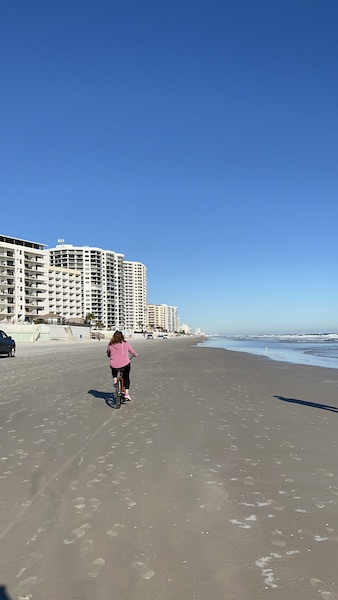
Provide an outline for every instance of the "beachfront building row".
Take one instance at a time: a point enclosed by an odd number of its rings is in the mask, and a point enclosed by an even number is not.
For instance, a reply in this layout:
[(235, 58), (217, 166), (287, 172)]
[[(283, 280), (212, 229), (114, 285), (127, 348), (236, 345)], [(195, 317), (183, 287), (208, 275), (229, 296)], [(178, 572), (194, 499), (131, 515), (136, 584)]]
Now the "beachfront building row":
[(179, 324), (178, 320), (177, 311), (177, 307), (173, 306), (169, 306), (165, 304), (158, 305), (152, 304), (147, 304), (147, 323), (149, 328), (154, 330), (158, 329), (163, 330), (169, 332), (173, 332), (178, 331)]
[(0, 235), (0, 322), (31, 322), (48, 314), (52, 314), (69, 321), (83, 320), (89, 313), (95, 322), (100, 322), (106, 327), (112, 329), (138, 328), (140, 323), (146, 324), (147, 307), (146, 302), (147, 291), (146, 268), (142, 263), (124, 260), (123, 254), (90, 247), (75, 247), (62, 242), (54, 248), (49, 249), (43, 244)]

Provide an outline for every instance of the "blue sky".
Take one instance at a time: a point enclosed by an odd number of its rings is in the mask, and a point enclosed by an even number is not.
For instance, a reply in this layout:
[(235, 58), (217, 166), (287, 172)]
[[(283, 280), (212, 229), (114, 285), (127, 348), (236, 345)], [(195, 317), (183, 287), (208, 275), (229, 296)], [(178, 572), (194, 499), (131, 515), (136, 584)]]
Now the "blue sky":
[(144, 262), (148, 270), (148, 302), (176, 305), (181, 321), (210, 333), (240, 333), (338, 331), (338, 293), (337, 261), (338, 185), (338, 40), (337, 33), (338, 5), (336, 1), (282, 0), (200, 0), (163, 3), (154, 0), (114, 2), (109, 0), (57, 2), (19, 0), (2, 4), (0, 18), (0, 110), (1, 120), (0, 153), (0, 233), (44, 243), (53, 248), (60, 237), (75, 245), (89, 245), (124, 253), (126, 259)]

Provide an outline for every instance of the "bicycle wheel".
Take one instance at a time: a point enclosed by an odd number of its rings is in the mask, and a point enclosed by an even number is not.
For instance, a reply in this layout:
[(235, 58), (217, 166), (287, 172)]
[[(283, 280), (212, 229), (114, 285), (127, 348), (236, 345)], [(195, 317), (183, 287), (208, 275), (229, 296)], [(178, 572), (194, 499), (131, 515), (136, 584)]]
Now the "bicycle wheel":
[(117, 382), (115, 396), (115, 408), (120, 408), (121, 404), (122, 388), (121, 381), (121, 377), (120, 372), (118, 372), (117, 377)]

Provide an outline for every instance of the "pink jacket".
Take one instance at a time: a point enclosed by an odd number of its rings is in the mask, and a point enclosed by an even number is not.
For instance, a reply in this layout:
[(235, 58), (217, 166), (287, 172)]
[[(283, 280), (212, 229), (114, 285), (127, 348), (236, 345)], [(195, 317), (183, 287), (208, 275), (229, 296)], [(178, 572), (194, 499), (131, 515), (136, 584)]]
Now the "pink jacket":
[(125, 366), (130, 363), (129, 353), (137, 358), (138, 355), (129, 342), (125, 341), (120, 343), (114, 344), (109, 344), (107, 348), (107, 355), (110, 359), (110, 366), (117, 369)]

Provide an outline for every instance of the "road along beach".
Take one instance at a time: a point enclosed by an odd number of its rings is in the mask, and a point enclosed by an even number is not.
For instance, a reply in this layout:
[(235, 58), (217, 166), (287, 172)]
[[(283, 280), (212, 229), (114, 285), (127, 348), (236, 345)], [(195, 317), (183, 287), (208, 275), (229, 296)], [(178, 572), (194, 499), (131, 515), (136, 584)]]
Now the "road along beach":
[(200, 348), (195, 339), (132, 340), (141, 357), (131, 362), (131, 401), (117, 411), (110, 407), (112, 383), (104, 342), (50, 344), (18, 347), (16, 359), (0, 358), (0, 408), (1, 424), (0, 585), (4, 585), (11, 600), (97, 599), (198, 600), (260, 600), (266, 596), (279, 600), (293, 598), (338, 600), (338, 580), (335, 557), (338, 545), (337, 505), (338, 495), (337, 446), (338, 403), (338, 370), (269, 361), (255, 356), (213, 348)]

